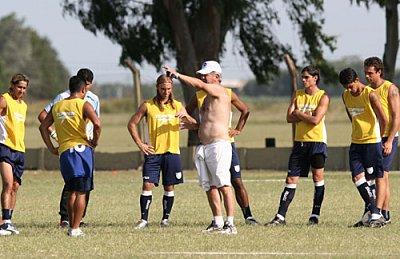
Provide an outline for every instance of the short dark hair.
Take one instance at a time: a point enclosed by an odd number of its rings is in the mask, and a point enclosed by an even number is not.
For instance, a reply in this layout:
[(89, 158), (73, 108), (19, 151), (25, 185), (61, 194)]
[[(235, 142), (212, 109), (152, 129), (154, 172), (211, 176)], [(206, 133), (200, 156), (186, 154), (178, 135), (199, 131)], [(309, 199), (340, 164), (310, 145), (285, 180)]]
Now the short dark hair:
[(320, 71), (318, 67), (311, 65), (304, 67), (301, 72), (302, 73), (306, 72), (312, 76), (316, 76), (318, 77), (316, 83), (318, 84), (320, 80)]
[(375, 57), (370, 57), (364, 60), (364, 67), (369, 67), (373, 66), (374, 67), (376, 71), (380, 71), (381, 73), (380, 77), (384, 77), (384, 65), (382, 60), (378, 57), (374, 56)]
[(86, 85), (86, 83), (81, 77), (77, 76), (72, 76), (69, 80), (69, 89), (71, 94), (74, 93), (76, 93), (82, 90)]
[(17, 84), (21, 81), (24, 81), (28, 84), (26, 85), (29, 85), (29, 79), (26, 75), (19, 73), (15, 74), (14, 74), (11, 79), (10, 82), (12, 85), (16, 85)]
[(87, 81), (88, 82), (92, 83), (93, 81), (94, 76), (92, 71), (90, 69), (86, 68), (84, 68), (80, 69), (77, 73), (77, 76), (84, 80), (86, 84)]
[(354, 82), (358, 78), (359, 78), (355, 70), (351, 68), (346, 68), (341, 71), (340, 70), (339, 76), (339, 80), (342, 85), (347, 85)]

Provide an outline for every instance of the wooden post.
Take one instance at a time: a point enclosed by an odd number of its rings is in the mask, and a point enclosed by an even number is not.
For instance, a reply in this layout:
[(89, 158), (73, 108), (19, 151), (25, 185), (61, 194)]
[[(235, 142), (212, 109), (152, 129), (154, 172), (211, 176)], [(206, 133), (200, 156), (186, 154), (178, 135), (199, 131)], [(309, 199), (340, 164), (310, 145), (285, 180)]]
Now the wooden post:
[[(140, 71), (136, 67), (133, 62), (130, 58), (128, 58), (124, 60), (124, 61), (127, 67), (131, 70), (133, 77), (134, 98), (134, 106), (137, 110), (140, 105), (142, 101), (141, 86), (140, 75)], [(145, 141), (144, 136), (145, 138), (145, 131), (144, 122), (142, 121), (138, 126), (138, 132), (140, 137)]]
[[(297, 89), (297, 71), (296, 67), (292, 58), (289, 54), (284, 54), (284, 59), (287, 66), (288, 71), (291, 77), (291, 92), (292, 96), (294, 95)], [(295, 123), (292, 123), (292, 140), (294, 144), (295, 130)]]

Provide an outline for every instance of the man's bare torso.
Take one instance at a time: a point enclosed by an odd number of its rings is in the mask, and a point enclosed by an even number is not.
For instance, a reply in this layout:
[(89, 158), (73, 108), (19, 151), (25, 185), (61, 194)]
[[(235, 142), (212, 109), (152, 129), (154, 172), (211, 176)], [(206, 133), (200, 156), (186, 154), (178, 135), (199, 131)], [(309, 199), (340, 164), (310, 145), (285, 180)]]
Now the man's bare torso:
[(208, 94), (200, 110), (201, 121), (199, 129), (199, 137), (202, 144), (209, 144), (214, 142), (218, 140), (229, 140), (229, 124), (231, 109), (231, 100), (229, 96), (226, 91), (221, 91), (221, 95), (217, 97), (214, 97)]

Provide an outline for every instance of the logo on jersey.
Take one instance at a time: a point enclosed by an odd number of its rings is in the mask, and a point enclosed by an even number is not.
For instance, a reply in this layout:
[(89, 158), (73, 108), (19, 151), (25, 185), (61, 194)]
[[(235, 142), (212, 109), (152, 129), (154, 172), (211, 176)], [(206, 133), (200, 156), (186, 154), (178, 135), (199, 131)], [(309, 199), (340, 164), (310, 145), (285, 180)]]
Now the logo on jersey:
[(299, 110), (303, 112), (304, 113), (311, 113), (316, 109), (317, 105), (313, 104), (306, 104), (304, 105), (299, 107)]
[(352, 116), (350, 117), (354, 117), (359, 115), (363, 113), (364, 113), (365, 109), (363, 108), (347, 108), (349, 113)]
[(71, 118), (75, 116), (75, 112), (60, 112), (56, 114), (58, 120), (61, 120), (61, 124), (62, 123), (67, 119)]
[(25, 120), (25, 116), (23, 114), (16, 112), (14, 112), (14, 117), (16, 121), (20, 122), (24, 122)]
[(175, 121), (176, 119), (175, 115), (169, 114), (158, 114), (160, 115), (156, 115), (155, 117), (157, 121), (163, 124), (172, 123), (174, 119)]

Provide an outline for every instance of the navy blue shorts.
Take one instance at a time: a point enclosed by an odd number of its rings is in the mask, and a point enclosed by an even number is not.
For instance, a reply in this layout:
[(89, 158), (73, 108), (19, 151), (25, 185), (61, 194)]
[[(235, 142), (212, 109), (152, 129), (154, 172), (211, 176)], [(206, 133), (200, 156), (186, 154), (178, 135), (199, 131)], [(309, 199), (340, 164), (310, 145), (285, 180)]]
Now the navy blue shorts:
[(231, 176), (231, 180), (239, 178), (241, 178), (241, 172), (239, 156), (238, 155), (234, 142), (231, 143), (232, 149), (232, 157), (230, 170)]
[(322, 154), (326, 160), (327, 156), (327, 145), (322, 142), (303, 142), (295, 141), (292, 150), (289, 160), (288, 167), (288, 176), (294, 176), (307, 177), (309, 173), (311, 164), (311, 158), (315, 155)]
[(155, 187), (159, 185), (160, 176), (160, 172), (162, 172), (162, 185), (174, 185), (178, 184), (183, 183), (183, 176), (181, 164), (180, 155), (167, 152), (167, 153), (162, 154), (144, 155), (145, 159), (142, 172), (143, 178), (143, 182), (149, 182), (155, 184)]
[(0, 144), (0, 162), (5, 162), (11, 165), (12, 167), (13, 174), (15, 179), (19, 184), (20, 186), (22, 183), (22, 177), (24, 170), (24, 153), (19, 151), (16, 151), (3, 144)]
[(67, 183), (65, 183), (66, 188), (68, 191), (87, 192), (92, 191), (94, 186), (93, 181), (93, 177), (78, 177), (70, 179)]
[[(392, 149), (391, 153), (387, 156), (383, 156), (383, 170), (387, 172), (388, 172), (391, 170), (392, 166), (392, 162), (394, 158), (397, 153), (398, 147), (398, 137), (395, 137), (392, 143)], [(387, 141), (387, 137), (383, 137), (385, 138), (382, 138), (382, 143), (384, 143)]]
[(352, 143), (350, 147), (349, 154), (349, 158), (350, 170), (353, 178), (359, 174), (364, 172), (367, 180), (378, 178), (383, 178), (383, 166), (382, 145), (380, 141), (379, 143), (365, 144), (358, 144)]
[(85, 192), (93, 190), (93, 170), (94, 166), (93, 149), (90, 147), (83, 145), (78, 145), (73, 148), (71, 148), (63, 152), (60, 157), (60, 170), (68, 190)]

